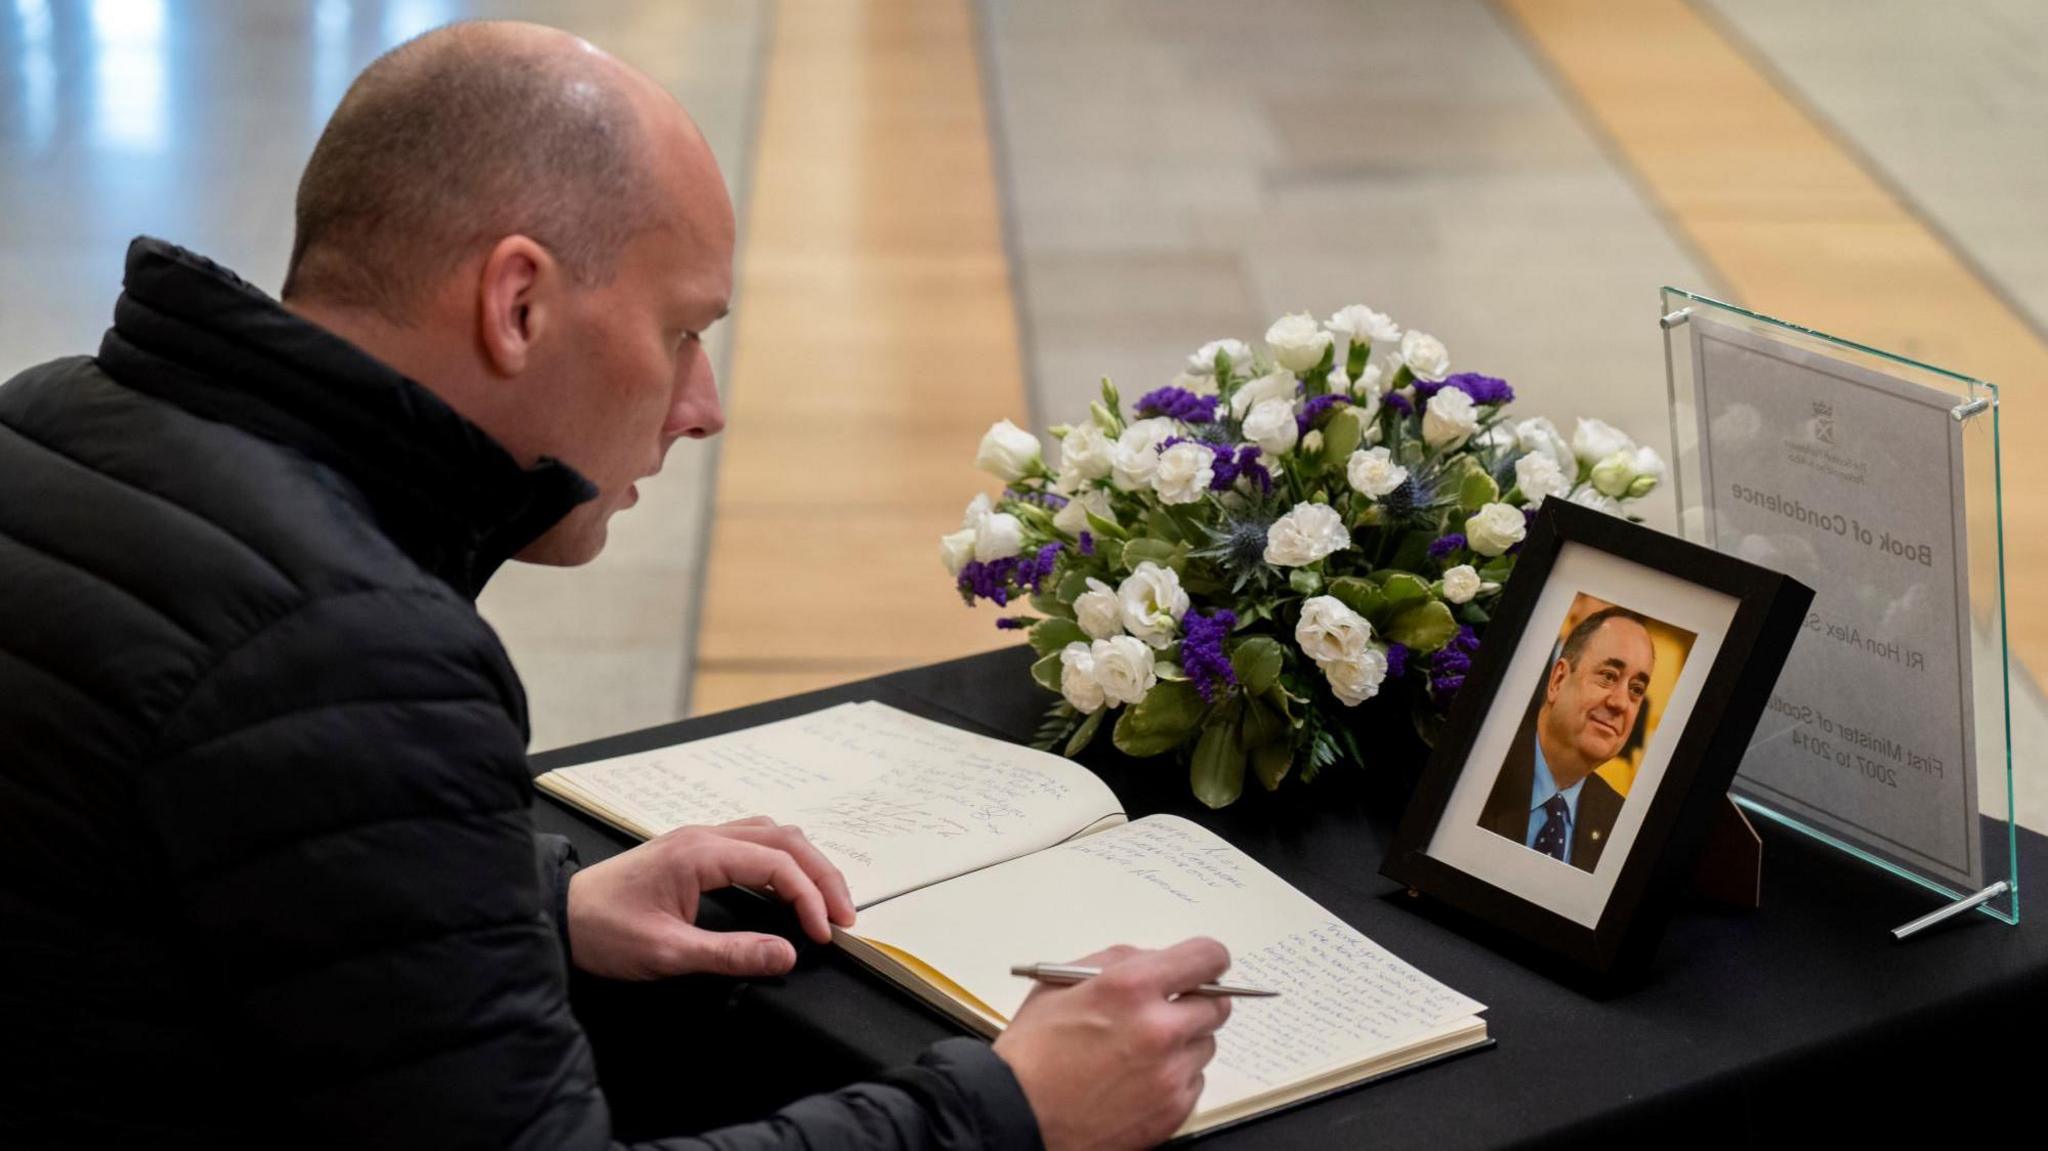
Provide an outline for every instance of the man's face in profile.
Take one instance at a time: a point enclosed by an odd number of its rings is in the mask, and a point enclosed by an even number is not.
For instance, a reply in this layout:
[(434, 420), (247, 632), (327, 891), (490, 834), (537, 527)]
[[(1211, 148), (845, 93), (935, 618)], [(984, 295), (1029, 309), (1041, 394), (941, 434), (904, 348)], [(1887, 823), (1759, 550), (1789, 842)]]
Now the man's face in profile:
[(1646, 629), (1630, 619), (1608, 619), (1587, 639), (1575, 665), (1561, 657), (1554, 663), (1547, 685), (1542, 722), (1553, 743), (1573, 748), (1590, 768), (1616, 756), (1634, 727), (1649, 685), (1656, 654)]

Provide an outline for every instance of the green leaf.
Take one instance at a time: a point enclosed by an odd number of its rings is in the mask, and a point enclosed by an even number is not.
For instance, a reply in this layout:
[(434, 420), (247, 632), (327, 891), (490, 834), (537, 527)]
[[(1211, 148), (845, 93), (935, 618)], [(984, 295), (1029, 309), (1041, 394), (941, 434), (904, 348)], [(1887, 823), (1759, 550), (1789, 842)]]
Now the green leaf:
[(1235, 725), (1227, 721), (1212, 722), (1204, 731), (1195, 749), (1190, 769), (1190, 781), (1195, 796), (1209, 808), (1222, 808), (1236, 801), (1242, 793), (1245, 757), (1236, 737)]
[(1430, 599), (1429, 584), (1418, 576), (1404, 571), (1396, 571), (1387, 575), (1381, 584), (1382, 606), (1387, 613), (1398, 614), (1413, 605)]
[(1478, 569), (1478, 573), (1484, 582), (1505, 583), (1511, 575), (1514, 567), (1514, 557), (1503, 556), (1494, 559)]
[(1148, 534), (1156, 538), (1172, 543), (1184, 542), (1187, 538), (1173, 516), (1163, 508), (1154, 508), (1147, 513), (1145, 522)]
[(1128, 538), (1129, 533), (1115, 522), (1104, 518), (1084, 508), (1084, 513), (1092, 531), (1096, 536), (1114, 540), (1123, 540)]
[(1128, 755), (1141, 758), (1162, 753), (1177, 746), (1193, 733), (1201, 719), (1205, 706), (1198, 692), (1190, 682), (1159, 682), (1138, 703), (1125, 708), (1113, 731), (1113, 741), (1116, 747)]
[(1380, 589), (1366, 579), (1347, 576), (1330, 580), (1327, 586), (1328, 593), (1362, 616), (1370, 617), (1384, 605), (1384, 598)]
[(1134, 570), (1142, 563), (1148, 561), (1179, 572), (1185, 564), (1189, 549), (1185, 543), (1176, 544), (1153, 538), (1141, 538), (1128, 541), (1123, 548), (1123, 563)]
[(1063, 752), (1067, 757), (1074, 757), (1087, 747), (1101, 726), (1104, 717), (1109, 710), (1105, 707), (1088, 716), (1068, 741)]
[(1088, 638), (1078, 624), (1069, 619), (1061, 618), (1049, 618), (1039, 621), (1030, 631), (1029, 640), (1032, 647), (1041, 657), (1060, 654), (1069, 642), (1087, 642)]
[(1057, 598), (1065, 604), (1070, 605), (1089, 590), (1087, 583), (1087, 574), (1083, 572), (1070, 572), (1060, 580), (1057, 590)]
[(1475, 469), (1464, 476), (1459, 488), (1459, 505), (1466, 512), (1475, 512), (1487, 504), (1497, 502), (1499, 498), (1499, 488), (1494, 479), (1483, 471)]
[(1230, 657), (1234, 674), (1247, 693), (1254, 696), (1262, 694), (1271, 688), (1277, 680), (1283, 665), (1284, 652), (1279, 642), (1269, 636), (1250, 636), (1236, 641)]
[(1395, 617), (1386, 631), (1388, 638), (1404, 645), (1417, 654), (1428, 654), (1441, 648), (1457, 634), (1458, 625), (1447, 605), (1439, 601), (1431, 601), (1406, 609)]
[(1363, 443), (1365, 428), (1362, 413), (1348, 406), (1339, 408), (1324, 426), (1324, 445), (1322, 451), (1322, 464), (1326, 467), (1340, 467), (1345, 465), (1351, 455)]
[(1291, 747), (1284, 741), (1259, 746), (1250, 753), (1251, 765), (1262, 785), (1269, 791), (1276, 790), (1290, 769), (1292, 761)]
[(1289, 574), (1289, 586), (1304, 596), (1312, 596), (1318, 593), (1322, 586), (1322, 579), (1317, 573), (1306, 568), (1294, 568)]
[(1177, 663), (1160, 660), (1154, 663), (1155, 675), (1158, 679), (1173, 682), (1186, 682), (1189, 678), (1183, 668)]
[(1241, 740), (1242, 745), (1247, 748), (1258, 748), (1278, 741), (1283, 743), (1288, 734), (1290, 725), (1286, 719), (1267, 704), (1255, 699), (1248, 702), (1245, 708)]
[(1412, 571), (1424, 567), (1428, 561), (1428, 549), (1437, 537), (1437, 532), (1418, 529), (1405, 532), (1386, 566), (1402, 570)]
[(1464, 623), (1478, 627), (1489, 623), (1491, 618), (1488, 612), (1475, 602), (1470, 602), (1463, 606), (1457, 614)]
[(1040, 593), (1035, 593), (1030, 596), (1028, 601), (1032, 607), (1043, 615), (1070, 620), (1074, 618), (1074, 612), (1070, 604), (1061, 601), (1057, 596)]
[(1042, 686), (1056, 693), (1060, 692), (1060, 685), (1062, 670), (1060, 653), (1054, 652), (1043, 657), (1034, 663), (1031, 669), (1032, 678)]

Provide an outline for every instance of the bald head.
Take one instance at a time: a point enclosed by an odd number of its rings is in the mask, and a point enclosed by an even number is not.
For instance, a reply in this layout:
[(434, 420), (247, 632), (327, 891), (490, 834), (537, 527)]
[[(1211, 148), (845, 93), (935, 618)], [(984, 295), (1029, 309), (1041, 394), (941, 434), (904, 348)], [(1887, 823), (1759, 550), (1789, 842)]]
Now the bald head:
[(419, 300), (442, 278), (507, 234), (526, 235), (546, 247), (574, 281), (587, 286), (607, 283), (629, 238), (658, 223), (665, 199), (656, 154), (676, 141), (703, 147), (681, 110), (647, 79), (575, 37), (553, 29), (517, 23), (479, 22), (436, 28), (375, 60), (353, 83), (317, 143), (298, 188), (294, 247), (282, 294), (288, 300), (370, 311), (397, 325), (409, 323)]

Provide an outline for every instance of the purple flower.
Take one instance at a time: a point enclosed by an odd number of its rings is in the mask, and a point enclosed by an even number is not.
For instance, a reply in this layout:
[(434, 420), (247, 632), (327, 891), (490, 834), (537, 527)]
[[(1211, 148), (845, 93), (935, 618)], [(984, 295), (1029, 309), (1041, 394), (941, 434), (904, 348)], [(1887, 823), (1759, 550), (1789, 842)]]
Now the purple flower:
[(1181, 664), (1204, 701), (1213, 703), (1218, 692), (1238, 683), (1229, 659), (1223, 652), (1223, 642), (1235, 626), (1237, 617), (1228, 609), (1219, 609), (1207, 617), (1191, 611), (1183, 619), (1184, 636), (1181, 649)]
[(1449, 533), (1433, 541), (1426, 550), (1431, 559), (1441, 560), (1466, 547), (1468, 542), (1465, 535), (1458, 533)]
[(1430, 660), (1431, 670), (1434, 675), (1462, 675), (1471, 669), (1471, 660), (1469, 655), (1453, 647), (1447, 646), (1436, 653)]
[(1387, 665), (1386, 675), (1389, 679), (1398, 678), (1404, 674), (1410, 650), (1406, 645), (1393, 641), (1388, 646), (1385, 653)]
[(1081, 556), (1093, 556), (1095, 552), (1095, 544), (1093, 536), (1090, 532), (1084, 530), (1078, 533), (1078, 548)]
[(1061, 547), (1058, 543), (1048, 543), (1029, 557), (1010, 557), (986, 562), (971, 561), (964, 565), (958, 577), (956, 585), (970, 606), (979, 598), (989, 599), (999, 606), (1007, 606), (1010, 599), (1027, 591), (1034, 593), (1040, 591), (1043, 580), (1052, 573)]
[(1404, 415), (1414, 415), (1414, 406), (1407, 397), (1398, 392), (1389, 392), (1383, 398), (1383, 402), (1386, 407)]
[(1469, 625), (1461, 625), (1456, 634), (1448, 646), (1458, 648), (1468, 653), (1475, 653), (1480, 649), (1481, 641), (1475, 629)]
[(1137, 401), (1136, 410), (1141, 416), (1166, 416), (1188, 423), (1207, 423), (1214, 420), (1218, 397), (1200, 395), (1179, 387), (1163, 387), (1147, 393)]
[(1234, 457), (1227, 446), (1215, 445), (1217, 459), (1211, 484), (1211, 490), (1227, 490), (1238, 478), (1248, 478), (1257, 484), (1264, 493), (1270, 494), (1274, 485), (1269, 470), (1258, 462), (1260, 450), (1256, 445), (1244, 445), (1238, 448)]
[(1461, 688), (1465, 678), (1463, 675), (1449, 675), (1433, 677), (1430, 683), (1432, 693), (1440, 705), (1446, 706)]
[(1477, 373), (1459, 373), (1448, 377), (1435, 387), (1453, 387), (1466, 393), (1475, 404), (1487, 404), (1496, 405), (1510, 403), (1514, 398), (1513, 388), (1504, 380)]
[(1056, 493), (1048, 491), (1030, 491), (1008, 487), (1005, 491), (1005, 498), (1047, 508), (1053, 510), (1059, 510), (1067, 504), (1068, 499)]
[(1000, 617), (995, 622), (995, 626), (1001, 630), (1024, 630), (1030, 627), (1032, 621), (1027, 617)]
[(1297, 415), (1298, 433), (1304, 435), (1329, 409), (1339, 404), (1347, 404), (1351, 402), (1347, 397), (1333, 393), (1329, 393), (1310, 399)]

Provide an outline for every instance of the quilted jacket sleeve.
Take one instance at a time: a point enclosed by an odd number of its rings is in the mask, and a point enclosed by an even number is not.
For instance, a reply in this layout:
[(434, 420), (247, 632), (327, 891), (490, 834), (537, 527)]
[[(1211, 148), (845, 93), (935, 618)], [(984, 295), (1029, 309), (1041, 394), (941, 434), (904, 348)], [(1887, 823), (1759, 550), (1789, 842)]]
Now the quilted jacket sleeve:
[[(166, 894), (237, 1048), (247, 1051), (256, 1080), (235, 1093), (233, 1104), (278, 1141), (348, 1146), (590, 1148), (610, 1146), (610, 1123), (587, 1043), (568, 1007), (564, 944), (557, 928), (572, 860), (546, 837), (535, 837), (526, 811), (531, 791), (501, 652), (466, 604), (423, 592), (368, 591), (327, 597), (261, 629), (221, 660), (170, 716), (139, 791), (146, 821), (164, 852)], [(1037, 1146), (1036, 1126), (1014, 1078), (985, 1045), (965, 1040), (939, 1043), (912, 1067), (832, 1095), (808, 1098), (761, 1122), (669, 1142), (663, 1146), (909, 1148)]]

